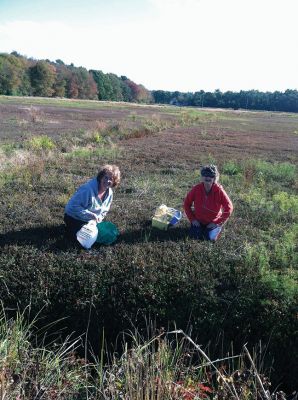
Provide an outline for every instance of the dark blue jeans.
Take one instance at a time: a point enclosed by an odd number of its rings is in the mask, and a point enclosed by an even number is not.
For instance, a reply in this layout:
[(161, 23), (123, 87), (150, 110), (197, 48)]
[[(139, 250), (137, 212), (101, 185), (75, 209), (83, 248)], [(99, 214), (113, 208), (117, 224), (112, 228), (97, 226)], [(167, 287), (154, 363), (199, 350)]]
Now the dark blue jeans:
[(66, 235), (72, 240), (76, 241), (76, 234), (82, 227), (82, 226), (86, 224), (86, 222), (79, 220), (69, 216), (70, 215), (65, 214), (64, 217), (64, 221), (66, 225)]
[(222, 228), (219, 226), (215, 228), (207, 228), (206, 225), (200, 224), (200, 226), (199, 227), (191, 225), (190, 232), (190, 237), (194, 239), (201, 240), (216, 241), (220, 233)]

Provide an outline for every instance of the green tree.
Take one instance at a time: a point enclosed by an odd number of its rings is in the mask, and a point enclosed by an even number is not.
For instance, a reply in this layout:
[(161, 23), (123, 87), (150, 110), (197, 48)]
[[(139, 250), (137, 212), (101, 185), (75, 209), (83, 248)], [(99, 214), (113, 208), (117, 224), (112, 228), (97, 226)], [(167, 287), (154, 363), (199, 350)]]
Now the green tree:
[(91, 73), (96, 84), (97, 85), (98, 97), (99, 100), (107, 100), (106, 80), (105, 74), (101, 71), (97, 70), (91, 70), (90, 73)]
[[(116, 75), (112, 73), (105, 74), (101, 71), (91, 70), (91, 72), (96, 83), (98, 91), (98, 100), (124, 101), (123, 92), (123, 81)], [(128, 96), (129, 94), (127, 91), (126, 95)]]
[(164, 104), (169, 104), (171, 99), (172, 94), (173, 93), (169, 91), (157, 90), (153, 90), (155, 91), (151, 91), (151, 94), (155, 103)]
[(127, 102), (131, 102), (132, 100), (132, 93), (131, 89), (125, 82), (121, 82), (122, 93), (123, 101)]
[(58, 97), (66, 97), (66, 89), (68, 80), (70, 75), (68, 69), (62, 64), (57, 64), (56, 67), (56, 78), (53, 87), (54, 91), (53, 96)]
[(4, 53), (0, 54), (0, 93), (7, 95), (26, 95), (30, 94), (30, 82), (28, 74), (28, 63), (26, 59), (15, 52), (11, 54)]
[(108, 91), (109, 100), (116, 101), (123, 101), (122, 89), (121, 82), (122, 82), (120, 78), (116, 75), (112, 73), (107, 73), (106, 76), (109, 83), (109, 93)]
[(30, 77), (33, 95), (38, 96), (52, 96), (54, 92), (54, 85), (56, 78), (56, 68), (52, 65), (45, 61), (37, 61), (36, 64), (30, 67)]
[(193, 98), (193, 105), (196, 106), (200, 107), (204, 107), (205, 103), (204, 102), (205, 97), (205, 93), (202, 89), (200, 92), (195, 92)]

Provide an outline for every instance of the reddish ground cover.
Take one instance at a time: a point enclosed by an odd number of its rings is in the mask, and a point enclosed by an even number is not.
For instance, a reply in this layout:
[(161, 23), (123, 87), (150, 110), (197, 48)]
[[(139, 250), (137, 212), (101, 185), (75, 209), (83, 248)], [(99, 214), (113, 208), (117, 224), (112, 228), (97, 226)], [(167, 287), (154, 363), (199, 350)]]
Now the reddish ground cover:
[(34, 103), (35, 98), (31, 100), (32, 105), (26, 100), (13, 98), (8, 102), (2, 98), (0, 104), (0, 139), (6, 141), (18, 139), (23, 139), (35, 134), (52, 136), (57, 138), (64, 134), (78, 134), (95, 129), (99, 121), (104, 121), (108, 124), (118, 124), (121, 130), (121, 124), (128, 126), (139, 126), (144, 121), (155, 120), (157, 124), (168, 121), (170, 127), (156, 133), (126, 140), (122, 140), (121, 145), (129, 153), (133, 151), (133, 156), (140, 164), (144, 161), (169, 165), (169, 160), (177, 164), (191, 163), (204, 154), (219, 160), (260, 157), (273, 161), (292, 161), (296, 158), (298, 147), (298, 115), (282, 113), (221, 110), (197, 110), (201, 116), (195, 120), (184, 122), (182, 117), (195, 111), (185, 108), (128, 105), (113, 103), (88, 102), (82, 107), (70, 102), (63, 106), (59, 103), (51, 105)]

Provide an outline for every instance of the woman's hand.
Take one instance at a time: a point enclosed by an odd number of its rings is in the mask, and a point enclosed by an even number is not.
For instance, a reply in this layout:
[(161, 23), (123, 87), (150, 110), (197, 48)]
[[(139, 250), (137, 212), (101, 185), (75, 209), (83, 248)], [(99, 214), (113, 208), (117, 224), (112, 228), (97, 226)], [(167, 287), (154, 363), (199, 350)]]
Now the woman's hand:
[(191, 224), (192, 226), (199, 227), (200, 226), (200, 222), (197, 220), (193, 220)]
[(213, 229), (217, 227), (218, 225), (215, 223), (212, 222), (210, 223), (206, 226), (208, 230), (209, 229)]
[(95, 214), (92, 214), (92, 219), (96, 221), (96, 223), (100, 223), (102, 221), (102, 217)]

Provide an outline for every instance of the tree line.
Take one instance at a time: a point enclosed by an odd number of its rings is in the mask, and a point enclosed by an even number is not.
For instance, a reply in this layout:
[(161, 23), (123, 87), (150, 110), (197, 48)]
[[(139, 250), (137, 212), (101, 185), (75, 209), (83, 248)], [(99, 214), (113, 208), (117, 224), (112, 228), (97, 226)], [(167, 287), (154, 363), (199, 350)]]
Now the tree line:
[(173, 92), (158, 90), (151, 92), (155, 103), (168, 104), (182, 106), (221, 108), (244, 109), (255, 110), (280, 111), (289, 112), (298, 112), (298, 91), (289, 89), (284, 92), (277, 91), (273, 92), (261, 92), (257, 90), (253, 90), (236, 92), (231, 91), (223, 92), (216, 90), (213, 92), (204, 92), (203, 90), (193, 93), (189, 93)]
[(53, 62), (49, 60), (37, 60), (20, 55), (16, 51), (9, 54), (5, 53), (0, 53), (0, 94), (5, 95), (53, 97), (62, 97), (74, 99), (81, 99), (104, 100), (146, 103), (153, 102), (151, 93), (142, 85), (136, 83), (124, 76), (119, 77), (112, 73), (106, 73), (96, 70), (88, 70), (83, 67), (75, 67), (73, 64), (67, 65), (61, 60), (57, 60)]
[(199, 91), (186, 93), (175, 91), (154, 90), (150, 91), (141, 84), (137, 84), (125, 76), (118, 76), (112, 73), (104, 73), (99, 70), (88, 70), (83, 67), (76, 67), (72, 64), (68, 65), (59, 59), (54, 62), (47, 60), (37, 60), (20, 55), (16, 52), (9, 53), (0, 53), (0, 94), (5, 95), (53, 97), (63, 97), (75, 99), (88, 99), (133, 102), (166, 104), (182, 106), (226, 108), (294, 112), (298, 112), (298, 91), (289, 89), (284, 92), (277, 91), (271, 92), (261, 92), (257, 90), (235, 92), (231, 91), (223, 92), (216, 90), (212, 92)]

